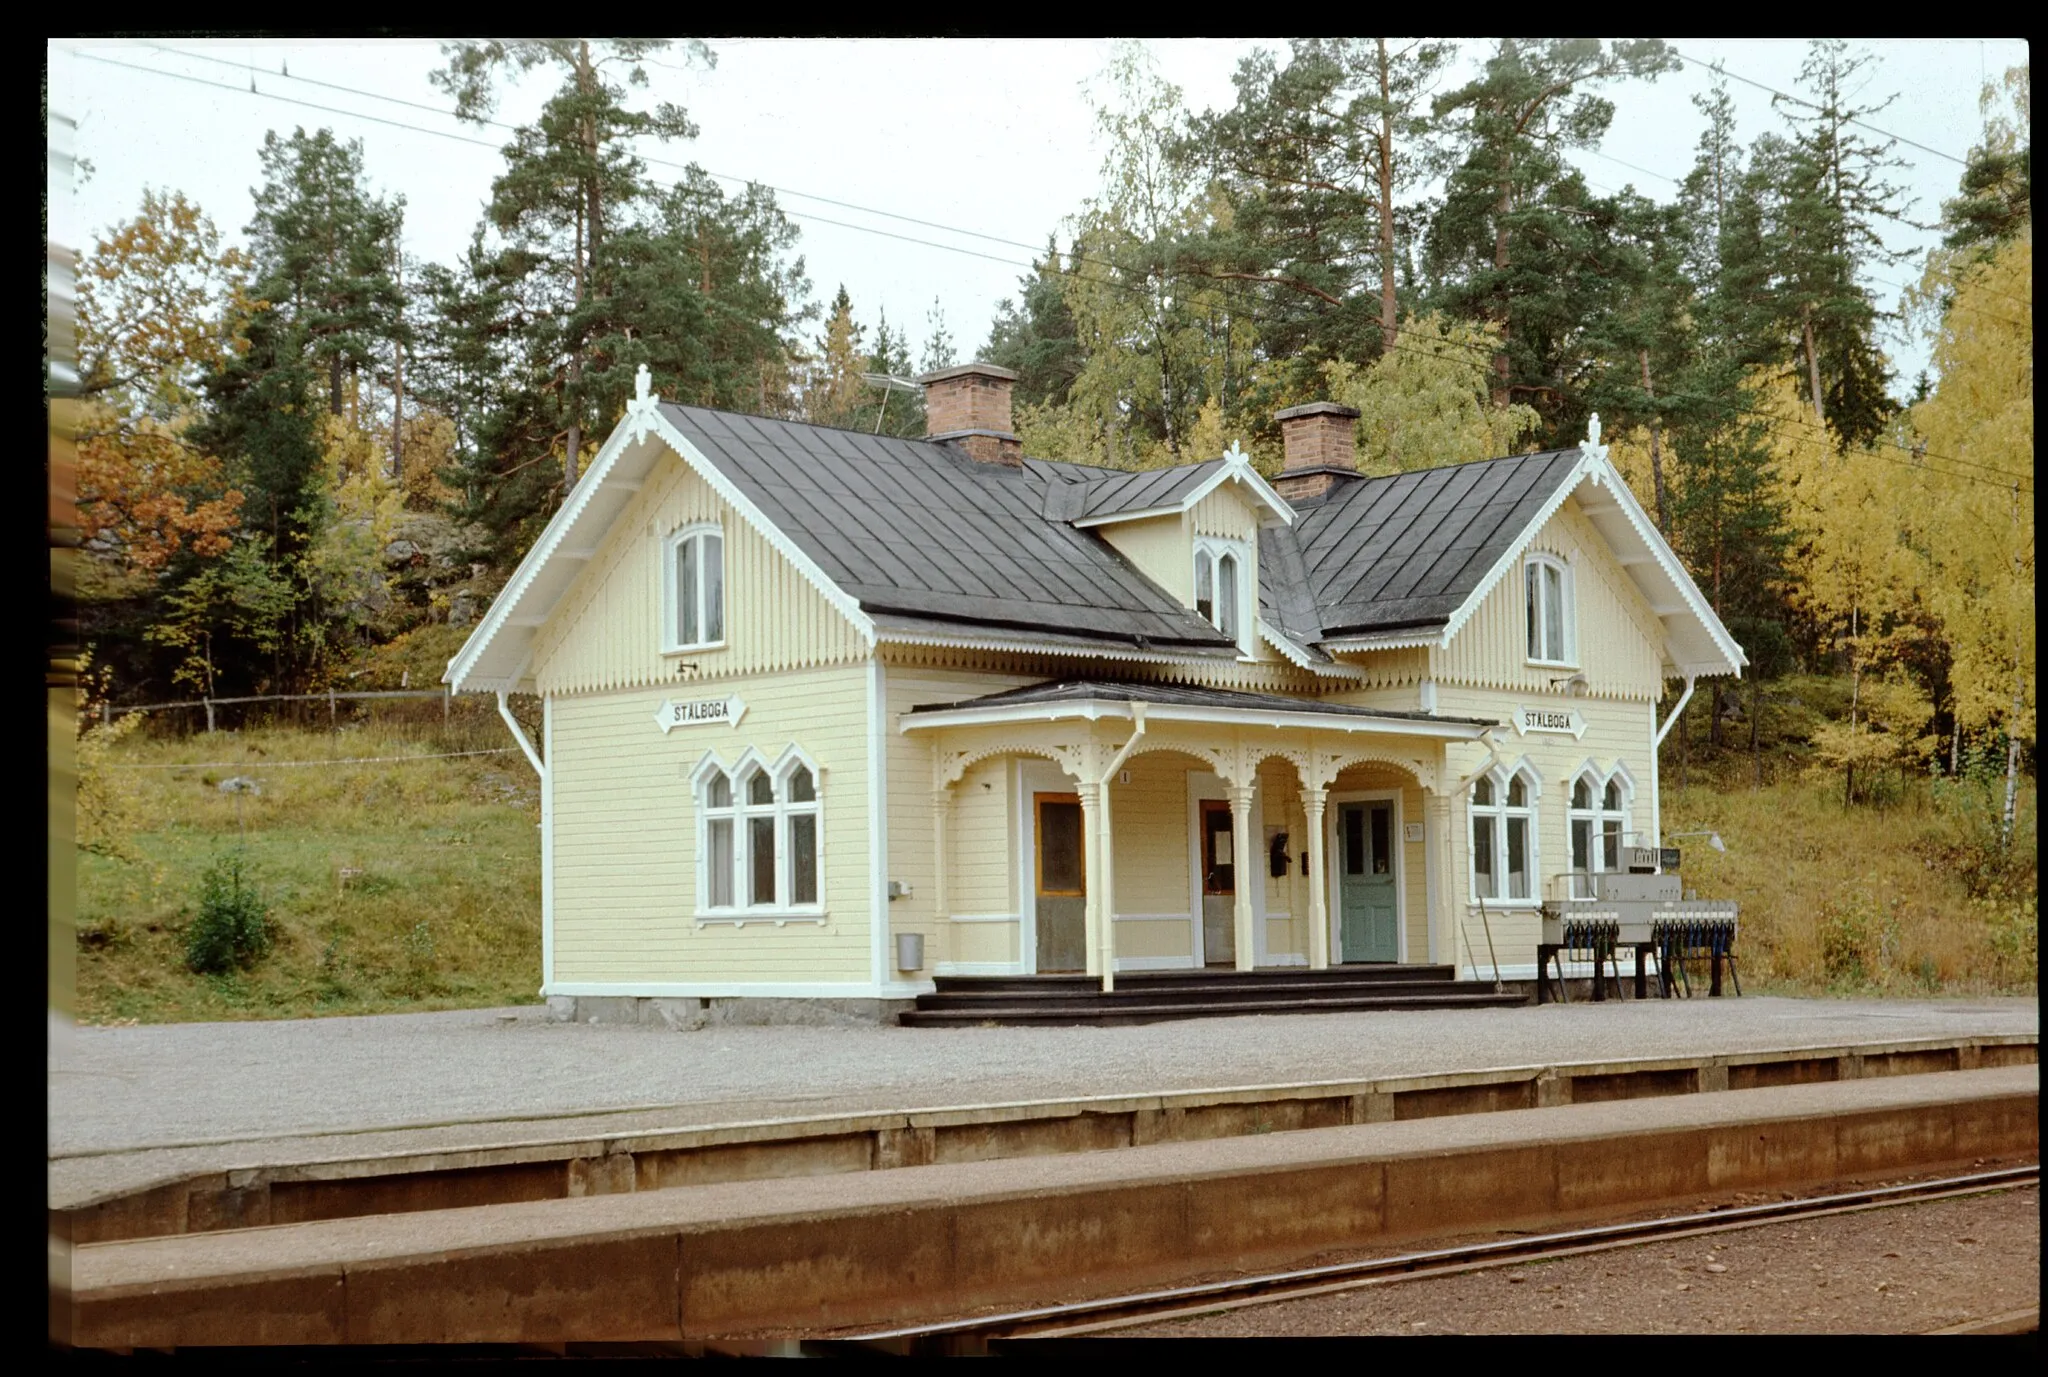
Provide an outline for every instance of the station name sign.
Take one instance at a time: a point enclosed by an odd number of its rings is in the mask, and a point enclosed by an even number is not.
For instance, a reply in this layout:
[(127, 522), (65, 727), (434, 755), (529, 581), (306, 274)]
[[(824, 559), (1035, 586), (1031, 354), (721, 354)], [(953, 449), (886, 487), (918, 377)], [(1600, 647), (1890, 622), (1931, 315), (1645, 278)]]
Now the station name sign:
[(664, 735), (676, 727), (711, 725), (737, 725), (746, 709), (741, 697), (733, 696), (699, 700), (666, 700), (656, 709), (655, 718)]
[(1539, 733), (1567, 734), (1576, 738), (1582, 736), (1587, 727), (1583, 714), (1576, 708), (1538, 707), (1523, 706), (1515, 709), (1514, 724), (1518, 734)]

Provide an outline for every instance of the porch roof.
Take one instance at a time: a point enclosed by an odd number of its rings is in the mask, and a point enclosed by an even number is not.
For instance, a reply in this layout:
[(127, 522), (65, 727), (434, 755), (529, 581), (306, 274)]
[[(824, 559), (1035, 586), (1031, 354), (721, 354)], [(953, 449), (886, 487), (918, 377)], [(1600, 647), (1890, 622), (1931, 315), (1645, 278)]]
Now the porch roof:
[(1143, 705), (1147, 720), (1388, 734), (1444, 740), (1473, 740), (1501, 723), (1489, 719), (1440, 716), (1432, 713), (1369, 708), (1276, 695), (1160, 683), (1073, 679), (1026, 686), (955, 703), (918, 705), (903, 717), (902, 731), (979, 724), (1135, 717), (1135, 705)]

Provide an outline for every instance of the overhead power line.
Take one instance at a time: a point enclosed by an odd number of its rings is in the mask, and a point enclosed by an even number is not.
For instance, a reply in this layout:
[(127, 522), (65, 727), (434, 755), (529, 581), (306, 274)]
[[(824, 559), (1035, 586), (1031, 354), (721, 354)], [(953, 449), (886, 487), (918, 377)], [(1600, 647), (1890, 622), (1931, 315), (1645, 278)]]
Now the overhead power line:
[[(248, 90), (199, 77), (125, 62), (74, 49), (73, 54), (90, 60), (149, 74), (172, 78), (236, 94), (243, 94), (375, 123), (497, 151), (502, 147), (484, 140), (257, 89), (253, 83)], [(792, 211), (795, 218), (964, 255), (1028, 270), (1041, 267), (1037, 261), (1024, 262), (972, 249), (837, 220), (802, 211)], [(722, 180), (760, 186), (777, 194), (825, 202), (876, 215), (997, 242), (1037, 252), (1036, 246), (865, 206), (826, 198), (723, 174), (707, 173)], [(2003, 488), (2009, 483), (1932, 467), (1927, 460), (1959, 464), (1996, 474), (2023, 484), (2031, 481), (2004, 469), (1953, 456), (1911, 450), (1900, 444), (1898, 449), (1915, 455), (1913, 460), (1894, 460), (1873, 450), (1872, 457), (1963, 481), (1973, 481)], [(452, 114), (431, 105), (279, 72), (280, 77), (314, 84), (371, 99), (382, 100), (451, 118)], [(1497, 351), (1488, 346), (1434, 337), (1428, 349), (1382, 340), (1385, 349), (1428, 356), (1447, 346), (1490, 357)], [(1737, 414), (1746, 414), (1779, 425), (1786, 419), (1721, 399), (1667, 392), (1666, 398), (1698, 401)], [(1237, 286), (1209, 277), (1210, 284), (1232, 302), (1234, 312), (1256, 323), (1273, 324), (1271, 315), (1243, 308), (1236, 298)], [(159, 51), (228, 65), (239, 71), (249, 70), (246, 65), (150, 44)], [(1127, 269), (1110, 261), (1073, 254), (1059, 255), (1119, 272)], [(1094, 279), (1111, 289), (1129, 292), (1150, 291), (1146, 287), (1110, 280)], [(685, 171), (691, 166), (649, 157), (647, 162)], [(1546, 383), (1539, 386), (1565, 396), (1574, 390)], [(1053, 267), (1061, 276), (1079, 276), (1073, 269)], [(1806, 429), (1823, 429), (1814, 422), (1799, 421)], [(510, 130), (518, 128), (498, 121), (485, 122)]]
[[(1824, 108), (1807, 100), (1730, 71), (1723, 64), (1706, 62), (1672, 48), (1672, 52), (1683, 60), (1769, 93), (1781, 99), (1818, 111)], [(1877, 134), (1963, 166), (1968, 166), (1967, 160), (1859, 120), (1852, 119), (1845, 121)]]

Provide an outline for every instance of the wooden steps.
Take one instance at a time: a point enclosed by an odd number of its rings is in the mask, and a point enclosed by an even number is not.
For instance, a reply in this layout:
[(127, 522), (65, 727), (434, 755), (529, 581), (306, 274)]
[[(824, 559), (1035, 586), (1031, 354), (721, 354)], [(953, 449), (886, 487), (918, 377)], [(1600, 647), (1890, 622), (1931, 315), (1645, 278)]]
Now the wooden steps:
[(1524, 994), (1497, 994), (1482, 984), (1456, 982), (1451, 966), (1378, 964), (1339, 967), (1321, 971), (1294, 969), (1242, 972), (1227, 970), (1129, 973), (1118, 977), (1115, 990), (1105, 995), (1097, 979), (1083, 975), (937, 977), (935, 993), (918, 997), (916, 1008), (899, 1017), (909, 1027), (979, 1026), (1096, 1025), (1149, 1022), (1180, 1018), (1382, 1010), (1506, 1007), (1527, 1003)]

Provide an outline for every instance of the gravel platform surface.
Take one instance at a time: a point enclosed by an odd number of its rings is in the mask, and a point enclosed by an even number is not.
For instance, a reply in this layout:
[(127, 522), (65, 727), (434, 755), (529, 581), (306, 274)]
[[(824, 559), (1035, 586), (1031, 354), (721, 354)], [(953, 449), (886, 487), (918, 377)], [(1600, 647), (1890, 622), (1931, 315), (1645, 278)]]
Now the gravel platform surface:
[(688, 1033), (638, 1025), (551, 1023), (541, 1007), (307, 1020), (80, 1028), (52, 1044), (48, 1088), (49, 1155), (53, 1158), (246, 1140), (457, 1126), (467, 1142), (501, 1124), (583, 1117), (617, 1128), (645, 1120), (675, 1126), (830, 1113), (1350, 1079), (1563, 1062), (1899, 1041), (1928, 1037), (2038, 1033), (2035, 999), (1864, 1001), (1745, 997), (1469, 1010), (1374, 1012), (1184, 1020), (1131, 1027), (914, 1029), (867, 1027), (712, 1026)]

